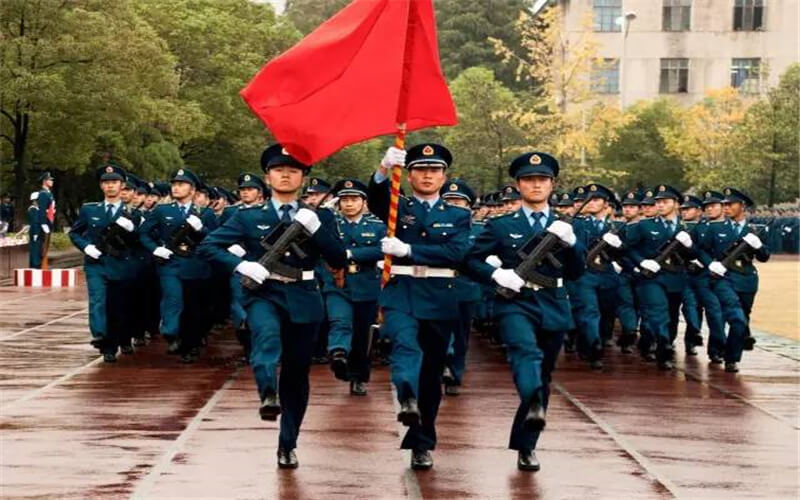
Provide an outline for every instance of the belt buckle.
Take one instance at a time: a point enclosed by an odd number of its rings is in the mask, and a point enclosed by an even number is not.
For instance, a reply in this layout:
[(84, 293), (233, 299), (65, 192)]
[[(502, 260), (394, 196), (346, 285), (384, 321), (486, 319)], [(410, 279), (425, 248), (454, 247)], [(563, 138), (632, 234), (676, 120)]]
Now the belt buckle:
[(348, 273), (350, 274), (354, 274), (360, 271), (360, 266), (356, 264), (352, 264), (348, 265)]
[(412, 276), (416, 278), (426, 278), (427, 276), (427, 266), (414, 265), (413, 267), (412, 265)]

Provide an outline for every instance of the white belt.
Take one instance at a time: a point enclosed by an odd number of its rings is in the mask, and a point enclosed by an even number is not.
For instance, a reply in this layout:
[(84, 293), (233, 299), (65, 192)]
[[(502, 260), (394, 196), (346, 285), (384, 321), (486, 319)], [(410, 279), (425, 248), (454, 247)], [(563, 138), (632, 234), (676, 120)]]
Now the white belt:
[(299, 281), (304, 281), (313, 280), (315, 276), (314, 270), (304, 270), (300, 280), (273, 273), (271, 273), (266, 279), (288, 283), (293, 283)]
[[(542, 289), (553, 288), (551, 287), (547, 287), (528, 281), (522, 286), (525, 288), (529, 288), (534, 290), (535, 291)], [(559, 288), (563, 287), (563, 279), (561, 278), (557, 278), (557, 283), (555, 288)]]
[[(416, 266), (406, 265), (391, 265), (391, 275), (397, 275), (410, 276), (416, 278), (454, 278), (458, 275), (455, 270), (447, 268), (438, 268), (426, 266), (414, 265)], [(383, 269), (383, 261), (380, 261), (376, 264), (378, 268)]]

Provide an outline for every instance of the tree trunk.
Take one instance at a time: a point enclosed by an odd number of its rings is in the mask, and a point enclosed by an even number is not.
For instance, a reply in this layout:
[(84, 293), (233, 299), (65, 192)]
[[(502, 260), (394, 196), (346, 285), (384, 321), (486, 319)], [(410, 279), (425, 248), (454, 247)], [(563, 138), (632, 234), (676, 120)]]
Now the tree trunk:
[(28, 126), (29, 116), (17, 113), (14, 125), (13, 163), (14, 181), (14, 196), (16, 197), (15, 210), (15, 219), (17, 222), (14, 227), (21, 227), (25, 222), (25, 215), (30, 199), (30, 192), (27, 192), (26, 187), (28, 185), (26, 173), (26, 153)]

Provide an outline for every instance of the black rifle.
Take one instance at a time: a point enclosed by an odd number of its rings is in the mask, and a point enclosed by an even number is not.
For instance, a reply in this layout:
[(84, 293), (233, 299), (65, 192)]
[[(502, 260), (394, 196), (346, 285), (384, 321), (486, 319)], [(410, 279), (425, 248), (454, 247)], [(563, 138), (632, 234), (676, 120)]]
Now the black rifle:
[[(680, 242), (674, 238), (662, 245), (657, 255), (653, 260), (658, 263), (662, 270), (670, 272), (680, 272), (686, 268), (686, 263), (682, 255), (683, 248), (685, 248)], [(640, 271), (642, 276), (648, 279), (654, 278), (657, 274), (641, 267)]]
[[(729, 270), (741, 274), (746, 274), (746, 267), (752, 263), (755, 251), (742, 237), (728, 247), (724, 252), (720, 263)], [(752, 224), (753, 227), (761, 226), (757, 236), (762, 240), (768, 224), (758, 225)]]
[[(600, 272), (604, 271), (607, 265), (618, 256), (618, 249), (613, 247), (600, 236), (587, 253), (586, 259), (587, 267), (595, 271)], [(622, 226), (614, 227), (605, 234), (618, 235)]]
[[(283, 263), (281, 260), (289, 254), (299, 259), (304, 259), (308, 256), (299, 246), (311, 236), (303, 225), (296, 221), (288, 224), (280, 224), (269, 233), (262, 238), (260, 244), (265, 250), (264, 254), (257, 261), (271, 273), (276, 274), (291, 280), (301, 281), (303, 270)], [(259, 289), (262, 285), (247, 276), (242, 276), (241, 282), (244, 287), (254, 291)]]
[(174, 231), (165, 246), (168, 249), (178, 256), (186, 257), (191, 255), (202, 240), (204, 236), (201, 232), (196, 231), (186, 220), (176, 231)]
[(129, 247), (129, 233), (115, 222), (111, 222), (101, 233), (100, 237), (96, 246), (103, 254), (115, 257), (120, 257), (124, 251)]

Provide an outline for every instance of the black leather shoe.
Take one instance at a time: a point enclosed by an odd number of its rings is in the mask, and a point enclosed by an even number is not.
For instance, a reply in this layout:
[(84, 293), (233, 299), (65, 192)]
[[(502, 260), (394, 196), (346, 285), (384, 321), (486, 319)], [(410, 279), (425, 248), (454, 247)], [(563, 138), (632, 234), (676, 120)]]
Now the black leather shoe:
[(433, 464), (433, 460), (432, 456), (430, 452), (426, 450), (413, 450), (411, 457), (411, 468), (414, 470), (428, 470), (432, 468)]
[(359, 381), (354, 380), (350, 382), (350, 394), (356, 396), (366, 396), (367, 392), (366, 383)]
[(744, 339), (744, 343), (743, 350), (751, 351), (756, 343), (756, 339), (754, 337), (747, 335)]
[(277, 461), (279, 469), (294, 469), (298, 468), (299, 464), (295, 451), (296, 450), (287, 450), (279, 448), (277, 454)]
[(630, 347), (632, 346), (624, 345), (626, 346), (622, 346), (620, 350), (622, 354), (631, 354), (633, 351), (634, 350)]
[(593, 370), (599, 371), (603, 369), (603, 364), (602, 360), (597, 359), (590, 362), (590, 368)]
[(686, 355), (689, 356), (695, 356), (698, 354), (697, 349), (693, 346), (686, 348)]
[(448, 396), (458, 396), (460, 395), (460, 391), (459, 386), (455, 385), (445, 385), (445, 394)]
[(674, 365), (672, 361), (668, 360), (663, 360), (665, 361), (659, 361), (658, 366), (659, 370), (666, 371), (672, 370), (674, 369)]
[(331, 352), (330, 357), (330, 369), (334, 374), (336, 379), (347, 381), (348, 377), (347, 371), (348, 371), (347, 359), (345, 351), (338, 349)]
[(725, 371), (729, 373), (735, 373), (739, 372), (738, 364), (735, 362), (726, 362), (725, 365)]
[(133, 345), (136, 347), (143, 347), (147, 345), (147, 340), (143, 337), (141, 338), (135, 338), (133, 341)]
[(564, 345), (564, 352), (567, 353), (573, 353), (575, 352), (575, 348), (573, 343), (571, 342), (565, 342)]
[(449, 367), (445, 367), (443, 371), (442, 378), (442, 380), (445, 386), (451, 385), (455, 385), (456, 383), (455, 377), (454, 377), (453, 373)]
[(103, 361), (106, 363), (114, 363), (117, 361), (116, 356), (115, 354), (111, 353), (105, 353), (103, 356)]
[(168, 341), (167, 354), (172, 355), (178, 355), (181, 347), (181, 342), (179, 338), (173, 338)]
[(100, 350), (103, 346), (103, 339), (101, 338), (92, 338), (90, 341), (90, 345), (95, 348)]
[(421, 416), (416, 399), (410, 398), (401, 403), (401, 408), (399, 414), (398, 412), (397, 420), (406, 426), (420, 425)]
[(120, 350), (122, 355), (130, 355), (134, 354), (134, 350), (132, 346), (128, 345), (124, 346), (121, 346)]
[(280, 413), (281, 411), (279, 399), (277, 395), (273, 394), (267, 394), (262, 401), (259, 409), (259, 413), (262, 420), (269, 421), (275, 421)]
[(518, 454), (517, 469), (523, 471), (536, 471), (540, 470), (540, 463), (537, 458), (535, 452), (531, 451), (519, 451)]
[(642, 354), (642, 357), (645, 362), (652, 362), (656, 361), (656, 357), (655, 354), (648, 352), (649, 353)]
[(537, 431), (541, 431), (546, 426), (545, 411), (542, 405), (538, 402), (533, 402), (530, 407), (524, 421), (524, 425), (528, 430), (536, 432)]
[(723, 359), (720, 355), (716, 354), (711, 354), (710, 356), (709, 354), (710, 363), (715, 365), (719, 365), (723, 364)]
[(704, 342), (703, 338), (701, 334), (695, 334), (693, 338), (693, 344), (696, 346), (703, 346)]
[(180, 362), (186, 364), (191, 364), (195, 362), (197, 358), (192, 352), (187, 352), (183, 354), (182, 354), (180, 358)]

